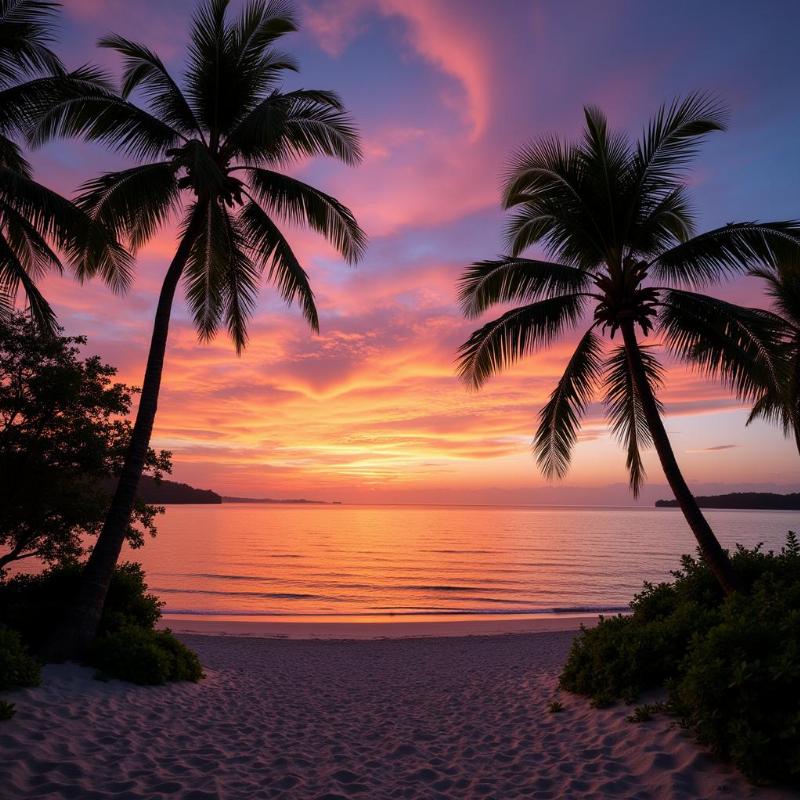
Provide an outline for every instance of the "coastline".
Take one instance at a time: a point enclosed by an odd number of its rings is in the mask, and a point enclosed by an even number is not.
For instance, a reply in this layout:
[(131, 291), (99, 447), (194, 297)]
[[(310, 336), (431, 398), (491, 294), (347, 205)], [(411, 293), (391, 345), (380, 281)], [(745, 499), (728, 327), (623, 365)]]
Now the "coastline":
[(401, 617), (383, 617), (379, 620), (353, 618), (334, 621), (324, 617), (298, 619), (260, 618), (165, 614), (157, 625), (162, 628), (168, 628), (178, 635), (228, 636), (233, 637), (304, 640), (359, 640), (441, 638), (519, 634), (575, 632), (583, 625), (593, 627), (599, 620), (599, 614), (545, 614), (527, 617), (495, 615), (485, 615), (472, 619), (447, 617), (411, 620)]

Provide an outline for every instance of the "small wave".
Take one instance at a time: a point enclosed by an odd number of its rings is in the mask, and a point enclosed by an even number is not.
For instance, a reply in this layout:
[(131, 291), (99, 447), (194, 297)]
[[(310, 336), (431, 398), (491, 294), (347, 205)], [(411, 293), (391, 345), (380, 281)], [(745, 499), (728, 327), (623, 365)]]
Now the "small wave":
[(429, 607), (411, 610), (404, 608), (386, 606), (388, 607), (375, 607), (369, 611), (354, 610), (350, 612), (305, 612), (285, 611), (265, 612), (225, 609), (185, 609), (164, 607), (163, 613), (178, 616), (186, 615), (270, 618), (275, 617), (324, 617), (332, 620), (357, 617), (383, 617), (387, 616), (400, 617), (455, 616), (469, 617), (492, 616), (522, 616), (537, 617), (572, 614), (595, 614), (624, 613), (630, 611), (630, 606), (578, 606), (543, 608), (469, 609), (460, 609)]
[(234, 591), (228, 591), (205, 589), (181, 588), (156, 588), (152, 591), (165, 594), (189, 594), (222, 596), (239, 597), (252, 597), (268, 599), (305, 599), (328, 600), (333, 599), (328, 597), (316, 594), (302, 593), (266, 592)]

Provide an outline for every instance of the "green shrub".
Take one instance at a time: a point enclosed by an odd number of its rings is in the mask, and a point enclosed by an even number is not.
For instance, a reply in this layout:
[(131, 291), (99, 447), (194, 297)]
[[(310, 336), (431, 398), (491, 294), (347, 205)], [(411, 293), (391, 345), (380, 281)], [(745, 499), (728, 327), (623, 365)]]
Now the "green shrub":
[(625, 719), (631, 723), (640, 723), (649, 722), (657, 714), (666, 712), (668, 708), (667, 704), (663, 703), (646, 704), (635, 706), (634, 711)]
[(0, 691), (23, 687), (37, 686), (40, 682), (40, 666), (30, 655), (25, 647), (21, 638), (15, 631), (0, 628)]
[(0, 699), (0, 721), (6, 721), (11, 719), (16, 713), (15, 704)]
[(198, 657), (167, 630), (160, 631), (128, 625), (117, 630), (98, 636), (89, 654), (88, 663), (97, 668), (101, 678), (115, 678), (143, 685), (156, 685), (174, 681), (198, 681), (202, 676), (202, 669)]
[[(69, 564), (49, 569), (37, 575), (22, 574), (0, 583), (0, 623), (18, 631), (25, 642), (34, 652), (38, 651), (67, 604), (75, 595), (79, 587), (81, 567), (77, 564)], [(100, 627), (100, 633), (115, 631), (129, 624), (151, 630), (160, 616), (161, 603), (155, 595), (148, 594), (143, 571), (139, 564), (123, 563), (116, 568), (112, 578)]]
[(800, 584), (787, 586), (768, 576), (758, 582), (752, 595), (733, 597), (725, 604), (723, 620), (703, 637), (695, 640), (686, 657), (681, 674), (672, 687), (671, 700), (682, 724), (694, 732), (698, 740), (723, 757), (732, 759), (747, 776), (756, 781), (774, 780), (800, 785)]
[[(561, 688), (591, 697), (593, 705), (600, 706), (621, 699), (632, 703), (643, 690), (669, 688), (670, 710), (703, 743), (734, 762), (753, 780), (772, 780), (800, 784), (800, 543), (792, 532), (780, 554), (738, 547), (731, 560), (742, 589), (729, 597), (723, 597), (710, 570), (699, 560), (685, 555), (672, 583), (647, 584), (631, 604), (631, 615), (602, 619), (594, 629), (582, 629), (575, 639), (560, 679)], [(645, 720), (653, 709), (646, 706), (630, 715), (637, 721)]]

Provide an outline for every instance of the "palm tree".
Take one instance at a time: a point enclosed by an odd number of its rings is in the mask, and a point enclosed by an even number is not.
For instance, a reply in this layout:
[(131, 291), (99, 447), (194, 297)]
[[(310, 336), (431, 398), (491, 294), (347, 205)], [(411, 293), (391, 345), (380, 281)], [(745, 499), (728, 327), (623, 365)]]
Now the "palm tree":
[[(88, 216), (69, 201), (34, 180), (31, 166), (14, 138), (29, 122), (33, 108), (45, 104), (55, 76), (64, 76), (64, 67), (51, 48), (54, 18), (59, 4), (42, 0), (0, 0), (0, 317), (7, 318), (14, 307), (19, 288), (24, 291), (32, 319), (43, 330), (55, 330), (55, 315), (35, 283), (47, 270), (64, 271), (58, 250), (66, 254), (70, 266), (81, 279), (99, 272), (114, 289), (124, 290), (129, 276), (127, 254), (100, 228), (92, 224)], [(80, 73), (73, 73), (73, 80), (80, 80)]]
[(765, 280), (767, 293), (772, 299), (775, 312), (775, 324), (780, 331), (783, 350), (782, 371), (778, 373), (778, 380), (768, 383), (761, 395), (757, 397), (748, 420), (748, 424), (758, 417), (782, 426), (785, 435), (794, 437), (797, 448), (800, 454), (800, 263), (796, 258), (781, 259), (773, 268), (762, 267), (752, 270), (750, 274)]
[[(662, 420), (663, 409), (657, 395), (664, 378), (653, 344), (643, 344), (638, 337), (660, 332), (662, 345), (674, 355), (720, 373), (741, 394), (754, 395), (774, 367), (775, 326), (765, 312), (743, 308), (682, 287), (700, 288), (717, 279), (760, 266), (774, 266), (779, 245), (800, 248), (800, 225), (790, 222), (730, 224), (695, 236), (683, 172), (705, 134), (723, 129), (723, 111), (711, 97), (695, 94), (660, 109), (635, 145), (624, 135), (610, 133), (603, 113), (586, 107), (584, 140), (572, 145), (550, 137), (524, 147), (513, 159), (505, 184), (504, 208), (516, 209), (507, 226), (508, 254), (497, 260), (477, 262), (467, 269), (460, 282), (460, 298), (465, 315), (473, 318), (495, 304), (522, 303), (475, 331), (459, 352), (459, 371), (466, 383), (479, 388), (491, 375), (549, 343), (592, 313), (591, 319), (554, 391), (541, 411), (533, 447), (540, 469), (551, 479), (566, 475), (584, 411), (601, 388), (612, 431), (626, 448), (631, 490), (637, 495), (645, 475), (640, 450), (653, 444), (667, 479), (706, 561), (727, 593), (737, 586), (729, 561), (682, 476)], [(520, 257), (527, 247), (541, 243), (550, 261)], [(623, 343), (608, 347), (605, 334), (612, 339), (619, 330)]]
[[(78, 204), (136, 250), (173, 214), (180, 217), (179, 244), (163, 280), (131, 443), (105, 525), (87, 562), (80, 597), (53, 641), (52, 654), (64, 657), (84, 649), (94, 637), (112, 572), (119, 556), (155, 418), (174, 293), (182, 278), (199, 337), (208, 341), (224, 323), (239, 353), (247, 342), (247, 321), (253, 310), (259, 280), (264, 272), (286, 302), (297, 301), (308, 324), (318, 331), (318, 315), (308, 277), (277, 223), (281, 220), (310, 226), (331, 241), (349, 263), (358, 261), (367, 241), (351, 212), (332, 197), (280, 170), (298, 159), (324, 154), (354, 165), (360, 158), (358, 135), (336, 93), (318, 90), (279, 91), (278, 83), (285, 71), (297, 69), (293, 59), (273, 47), (281, 36), (297, 29), (291, 10), (283, 1), (252, 0), (234, 22), (227, 18), (228, 0), (204, 0), (194, 16), (185, 75), (180, 83), (171, 76), (161, 59), (147, 47), (114, 34), (98, 43), (123, 55), (122, 92), (115, 92), (101, 73), (94, 71), (92, 83), (63, 80), (59, 97), (41, 110), (31, 136), (35, 144), (63, 134), (100, 141), (140, 161), (134, 166), (85, 183)], [(138, 91), (144, 103), (136, 105), (131, 98)]]

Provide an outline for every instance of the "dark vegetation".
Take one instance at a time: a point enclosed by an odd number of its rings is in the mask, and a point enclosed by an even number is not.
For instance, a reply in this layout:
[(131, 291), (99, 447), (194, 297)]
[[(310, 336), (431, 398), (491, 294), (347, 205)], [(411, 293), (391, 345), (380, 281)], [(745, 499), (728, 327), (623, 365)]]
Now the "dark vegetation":
[[(475, 388), (517, 361), (551, 345), (555, 339), (578, 327), (581, 335), (561, 377), (541, 411), (533, 449), (541, 471), (550, 479), (566, 476), (584, 414), (597, 397), (602, 397), (610, 428), (625, 450), (631, 490), (636, 497), (645, 478), (642, 449), (652, 447), (704, 560), (728, 594), (737, 590), (736, 573), (684, 478), (662, 418), (663, 354), (685, 362), (727, 385), (739, 398), (764, 407), (764, 415), (791, 425), (794, 411), (781, 412), (791, 400), (778, 386), (788, 381), (785, 319), (761, 309), (743, 307), (712, 296), (707, 287), (735, 274), (776, 275), (785, 261), (800, 265), (800, 221), (738, 222), (697, 233), (686, 170), (707, 135), (724, 129), (727, 115), (719, 103), (705, 94), (692, 94), (658, 110), (638, 140), (612, 130), (600, 108), (585, 107), (583, 136), (575, 142), (546, 136), (521, 147), (509, 164), (501, 202), (510, 213), (506, 227), (507, 253), (498, 259), (474, 262), (460, 280), (460, 300), (465, 315), (474, 318), (499, 305), (505, 312), (476, 330), (459, 350), (461, 378)], [(545, 259), (524, 256), (535, 245), (544, 251)], [(651, 334), (659, 344), (646, 343)]]
[[(160, 684), (171, 681), (183, 680), (198, 681), (203, 675), (197, 657), (168, 631), (155, 630), (155, 625), (159, 619), (161, 603), (155, 595), (148, 593), (143, 571), (137, 563), (123, 563), (116, 568), (110, 586), (97, 637), (85, 660), (97, 669), (99, 677), (120, 679), (142, 684)], [(27, 653), (39, 653), (46, 642), (53, 623), (63, 612), (63, 605), (78, 592), (81, 576), (81, 567), (77, 562), (53, 567), (37, 575), (22, 574), (0, 583), (0, 626), (0, 636), (6, 634), (19, 645), (18, 651), (30, 659)], [(32, 684), (15, 681), (4, 687), (0, 675), (0, 689)], [(20, 672), (24, 676), (31, 676), (31, 672)], [(0, 637), (0, 653), (4, 650)]]
[[(46, 642), (63, 617), (64, 607), (78, 595), (87, 545), (102, 526), (110, 502), (109, 483), (115, 482), (132, 432), (127, 420), (133, 389), (113, 380), (116, 370), (95, 357), (80, 356), (86, 339), (43, 332), (22, 315), (12, 315), (0, 322), (0, 691), (37, 685)], [(86, 662), (96, 667), (103, 676), (145, 683), (200, 679), (201, 669), (196, 657), (168, 632), (154, 630), (161, 613), (158, 599), (147, 591), (142, 570), (137, 564), (123, 564), (114, 571), (95, 643), (86, 655)], [(156, 535), (155, 518), (161, 509), (138, 499), (127, 530), (127, 540), (133, 548), (143, 545), (145, 534)], [(169, 453), (148, 451), (147, 467), (155, 484), (170, 467)], [(9, 575), (10, 567), (28, 564), (47, 567), (42, 573)], [(2, 701), (0, 719), (13, 716), (13, 704)]]
[[(787, 510), (800, 510), (800, 493), (779, 494), (775, 493), (747, 492), (737, 492), (727, 494), (707, 496), (696, 496), (697, 503), (701, 508), (732, 509)], [(658, 507), (677, 507), (677, 502), (673, 500), (659, 500), (654, 504)]]
[(361, 161), (358, 131), (337, 93), (323, 89), (283, 90), (283, 78), (299, 66), (280, 47), (282, 38), (298, 29), (290, 2), (251, 2), (232, 12), (228, 0), (199, 1), (189, 31), (184, 70), (173, 74), (153, 50), (122, 35), (108, 34), (98, 44), (115, 52), (121, 63), (121, 81), (114, 81), (97, 67), (87, 66), (50, 82), (47, 95), (26, 108), (26, 134), (36, 145), (67, 136), (105, 144), (125, 158), (119, 169), (92, 178), (82, 185), (76, 205), (133, 253), (171, 219), (180, 220), (177, 248), (164, 272), (131, 440), (105, 522), (87, 561), (83, 586), (49, 645), (50, 652), (67, 657), (86, 650), (94, 639), (111, 576), (122, 550), (156, 415), (173, 301), (181, 285), (199, 337), (205, 342), (226, 328), (238, 353), (246, 347), (249, 321), (265, 279), (288, 304), (296, 303), (312, 329), (320, 326), (310, 279), (285, 234), (285, 227), (305, 226), (324, 236), (347, 262), (357, 263), (366, 248), (366, 236), (350, 210), (332, 196), (294, 177), (290, 168), (296, 162), (324, 156), (352, 165)]
[[(603, 618), (597, 627), (583, 630), (574, 642), (561, 677), (561, 688), (591, 697), (597, 706), (620, 700), (632, 703), (643, 691), (666, 689), (669, 699), (669, 710), (700, 742), (732, 761), (753, 781), (774, 781), (800, 786), (800, 542), (792, 532), (780, 553), (738, 547), (731, 559), (741, 590), (725, 597), (709, 568), (696, 558), (685, 556), (671, 583), (646, 584), (631, 604), (631, 615)], [(632, 715), (639, 722), (655, 710), (650, 705)]]
[[(11, 563), (34, 557), (48, 564), (64, 563), (84, 557), (87, 543), (100, 532), (112, 498), (107, 488), (119, 474), (131, 436), (131, 426), (127, 418), (135, 389), (115, 381), (116, 369), (95, 356), (81, 357), (86, 338), (43, 334), (23, 315), (17, 314), (0, 323), (0, 573)], [(155, 535), (155, 519), (161, 508), (138, 499), (126, 529), (126, 539), (132, 547), (142, 546), (146, 535)], [(155, 482), (171, 468), (169, 452), (148, 450), (145, 467)]]

